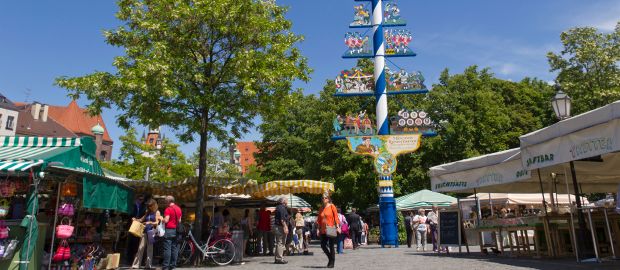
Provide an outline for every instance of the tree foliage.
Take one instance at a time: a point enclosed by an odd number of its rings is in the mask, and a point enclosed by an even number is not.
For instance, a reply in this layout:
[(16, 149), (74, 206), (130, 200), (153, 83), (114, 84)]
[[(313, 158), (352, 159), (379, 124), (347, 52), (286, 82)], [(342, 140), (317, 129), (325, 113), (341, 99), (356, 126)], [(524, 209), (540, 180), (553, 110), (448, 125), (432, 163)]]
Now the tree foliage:
[[(426, 110), (438, 125), (439, 136), (423, 139), (421, 148), (418, 152), (399, 156), (397, 172), (393, 175), (395, 195), (407, 194), (430, 186), (427, 172), (429, 167), (451, 161), (519, 146), (518, 136), (543, 127), (553, 121), (549, 100), (553, 94), (553, 89), (544, 82), (527, 78), (520, 82), (512, 82), (496, 78), (489, 70), (471, 66), (461, 74), (450, 75), (447, 70), (443, 72), (440, 81), (427, 96), (389, 96), (389, 108), (392, 116), (401, 108)], [(345, 141), (331, 141), (333, 119), (336, 115), (367, 110), (370, 117), (374, 118), (374, 99), (366, 97), (352, 97), (342, 98), (334, 97), (335, 87), (333, 81), (328, 81), (319, 96), (296, 94), (292, 96), (292, 105), (287, 116), (276, 119), (266, 119), (260, 127), (264, 135), (257, 158), (262, 175), (270, 178), (297, 179), (306, 178), (334, 182), (336, 189), (333, 200), (344, 207), (358, 207), (363, 209), (377, 203), (377, 182), (371, 158), (354, 154), (349, 151)], [(372, 66), (368, 60), (359, 61), (357, 66), (372, 74)]]
[(618, 23), (613, 32), (605, 34), (592, 27), (586, 27), (574, 28), (562, 33), (560, 37), (564, 48), (559, 54), (549, 52), (547, 56), (552, 71), (558, 72), (557, 80), (567, 94), (573, 98), (573, 115), (581, 113), (603, 106), (620, 99), (620, 23)]
[(147, 167), (149, 174), (148, 179), (153, 181), (166, 182), (173, 180), (182, 180), (195, 175), (194, 166), (188, 162), (185, 156), (179, 149), (179, 145), (171, 142), (167, 139), (162, 140), (162, 147), (158, 149), (137, 139), (135, 129), (131, 128), (124, 135), (120, 137), (121, 144), (119, 159), (106, 162), (102, 162), (102, 166), (113, 171), (121, 174), (131, 179), (139, 180), (146, 179)]
[[(216, 148), (209, 148), (207, 152), (207, 159), (206, 174), (209, 176), (229, 178), (235, 178), (240, 176), (240, 170), (236, 165), (231, 163), (229, 159), (230, 157), (229, 153), (220, 149)], [(200, 157), (200, 152), (198, 148), (197, 151), (192, 154), (190, 161), (194, 168), (198, 168)]]
[(288, 103), (292, 80), (307, 80), (309, 71), (306, 60), (295, 46), (303, 38), (291, 32), (291, 22), (285, 18), (286, 8), (276, 5), (274, 1), (248, 0), (187, 0), (120, 0), (117, 17), (124, 24), (116, 29), (105, 31), (106, 42), (111, 45), (124, 48), (124, 55), (114, 58), (115, 72), (96, 72), (80, 77), (71, 78), (63, 77), (55, 80), (59, 86), (69, 89), (73, 97), (84, 95), (92, 102), (88, 107), (91, 112), (98, 113), (103, 108), (115, 106), (122, 112), (118, 117), (119, 124), (127, 129), (135, 122), (147, 126), (169, 126), (178, 131), (178, 135), (182, 142), (189, 142), (198, 137), (200, 142), (199, 175), (195, 233), (200, 239), (202, 216), (204, 183), (206, 178), (207, 144), (210, 137), (225, 143), (247, 131), (257, 116), (284, 113), (284, 104)]

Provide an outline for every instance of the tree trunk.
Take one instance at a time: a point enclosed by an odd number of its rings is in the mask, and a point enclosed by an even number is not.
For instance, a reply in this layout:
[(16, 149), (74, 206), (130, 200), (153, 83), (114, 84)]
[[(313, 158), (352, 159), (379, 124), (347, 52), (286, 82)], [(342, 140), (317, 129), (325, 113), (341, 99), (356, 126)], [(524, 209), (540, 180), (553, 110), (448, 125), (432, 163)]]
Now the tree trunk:
[(202, 234), (202, 222), (203, 218), (204, 198), (204, 188), (206, 180), (207, 153), (208, 136), (207, 125), (207, 120), (203, 120), (202, 129), (200, 133), (199, 166), (198, 164), (199, 172), (197, 186), (195, 217), (194, 228), (193, 232), (196, 239), (200, 241)]

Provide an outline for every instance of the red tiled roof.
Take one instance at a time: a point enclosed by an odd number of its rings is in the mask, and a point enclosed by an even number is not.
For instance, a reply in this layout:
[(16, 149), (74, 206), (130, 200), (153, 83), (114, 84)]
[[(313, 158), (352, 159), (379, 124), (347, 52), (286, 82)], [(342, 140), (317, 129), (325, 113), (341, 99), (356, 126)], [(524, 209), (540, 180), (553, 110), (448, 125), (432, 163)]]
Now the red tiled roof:
[(47, 121), (34, 120), (29, 108), (22, 106), (19, 112), (16, 131), (16, 134), (20, 135), (33, 136), (65, 137), (79, 137), (62, 125), (58, 123), (53, 119), (48, 117)]
[(242, 174), (248, 173), (247, 172), (249, 166), (256, 164), (254, 156), (254, 154), (260, 152), (258, 148), (254, 142), (249, 142), (237, 141), (236, 143), (236, 147), (237, 149), (240, 153), (239, 163), (242, 168)]
[(78, 106), (76, 101), (74, 99), (67, 107), (59, 106), (49, 106), (49, 116), (68, 129), (79, 135), (95, 136), (90, 129), (99, 123), (104, 128), (103, 141), (112, 142), (105, 124), (101, 115), (90, 116), (86, 110)]

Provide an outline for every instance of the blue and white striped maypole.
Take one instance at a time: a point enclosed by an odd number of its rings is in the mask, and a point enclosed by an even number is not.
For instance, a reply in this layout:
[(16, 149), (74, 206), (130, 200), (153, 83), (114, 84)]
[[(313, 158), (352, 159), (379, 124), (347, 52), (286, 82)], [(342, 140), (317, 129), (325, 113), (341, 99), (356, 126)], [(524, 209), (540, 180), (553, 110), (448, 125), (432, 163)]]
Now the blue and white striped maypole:
[(388, 109), (386, 91), (385, 68), (385, 56), (384, 33), (382, 24), (383, 20), (383, 8), (382, 0), (372, 0), (372, 15), (373, 37), (374, 61), (375, 99), (376, 97), (376, 120), (378, 135), (389, 135)]
[[(378, 135), (389, 135), (388, 107), (386, 89), (385, 66), (385, 49), (383, 25), (383, 0), (372, 0), (372, 16), (373, 38), (374, 62), (375, 95), (376, 101), (376, 120)], [(380, 176), (379, 197), (381, 228), (381, 246), (392, 245), (398, 246), (398, 226), (396, 212), (396, 205), (393, 192), (392, 176)]]

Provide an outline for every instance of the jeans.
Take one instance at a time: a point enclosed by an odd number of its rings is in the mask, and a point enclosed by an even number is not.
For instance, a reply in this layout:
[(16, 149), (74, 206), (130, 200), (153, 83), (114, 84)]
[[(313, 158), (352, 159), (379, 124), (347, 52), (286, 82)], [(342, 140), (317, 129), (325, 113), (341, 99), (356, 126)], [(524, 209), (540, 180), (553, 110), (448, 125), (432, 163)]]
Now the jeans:
[(274, 226), (274, 228), (273, 229), (276, 241), (276, 247), (275, 260), (278, 261), (284, 261), (284, 253), (287, 234), (284, 233), (284, 228), (281, 226)]
[(425, 230), (416, 230), (417, 249), (419, 250), (420, 248), (424, 251), (425, 250), (425, 246), (427, 242), (427, 231)]
[(335, 261), (335, 252), (334, 243), (336, 239), (331, 237), (329, 237), (325, 234), (321, 234), (320, 236), (321, 242), (321, 247), (323, 251), (327, 256), (329, 261), (329, 264), (333, 264)]
[(338, 234), (336, 238), (337, 243), (337, 253), (339, 254), (343, 254), (344, 244), (345, 235), (343, 234)]
[(176, 268), (177, 259), (178, 255), (178, 246), (176, 234), (176, 229), (165, 229), (164, 239), (163, 243), (164, 255), (163, 266), (163, 270), (167, 270)]

